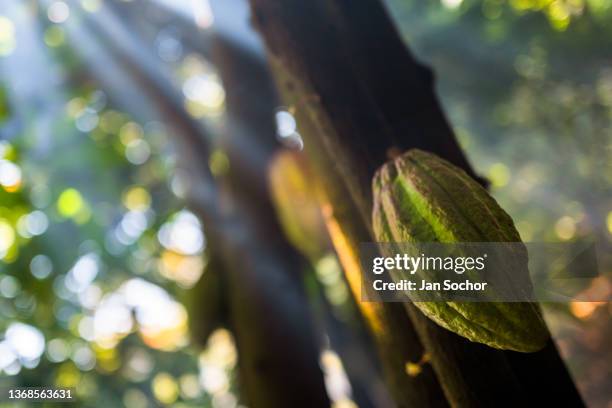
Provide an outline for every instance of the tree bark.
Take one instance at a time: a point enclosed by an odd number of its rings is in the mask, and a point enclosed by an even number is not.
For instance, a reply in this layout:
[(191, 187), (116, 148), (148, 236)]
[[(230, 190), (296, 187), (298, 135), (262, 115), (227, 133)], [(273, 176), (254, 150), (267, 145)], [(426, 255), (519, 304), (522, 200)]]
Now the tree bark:
[[(303, 133), (306, 145), (317, 145), (328, 153), (329, 163), (320, 169), (326, 175), (336, 173), (348, 191), (361, 217), (339, 221), (349, 231), (357, 224), (366, 231), (371, 231), (371, 182), (374, 171), (389, 158), (409, 148), (419, 148), (433, 152), (466, 170), (472, 177), (484, 183), (472, 170), (460, 149), (437, 101), (431, 71), (416, 61), (405, 47), (381, 4), (376, 0), (349, 1), (341, 0), (287, 0), (280, 2), (268, 0), (250, 0), (256, 25), (264, 37), (280, 89), (295, 103), (294, 110), (306, 118), (312, 128)], [(452, 405), (469, 407), (545, 405), (582, 406), (582, 401), (552, 343), (543, 351), (527, 355), (491, 349), (486, 346), (470, 342), (434, 324), (410, 304), (405, 304), (406, 311), (422, 343), (430, 354), (432, 364), (446, 396)], [(372, 239), (372, 235), (356, 235), (352, 238), (358, 242)], [(412, 327), (407, 323), (401, 331), (411, 331)]]
[[(426, 364), (422, 367), (422, 372), (415, 376), (409, 376), (406, 370), (406, 362), (416, 363), (421, 360), (425, 352), (415, 332), (410, 329), (411, 323), (402, 305), (398, 303), (361, 302), (361, 282), (360, 249), (359, 242), (370, 241), (370, 233), (365, 223), (361, 222), (359, 211), (351, 200), (343, 182), (334, 171), (333, 161), (325, 151), (319, 139), (314, 137), (308, 139), (306, 149), (313, 162), (317, 180), (323, 188), (324, 194), (322, 205), (327, 227), (335, 249), (342, 264), (346, 279), (354, 298), (375, 341), (387, 384), (398, 407), (447, 407), (448, 404), (430, 365)], [(296, 96), (300, 94), (294, 88), (280, 86), (284, 98), (292, 107), (296, 107), (295, 114), (301, 132), (305, 135), (320, 135), (323, 130), (317, 127), (308, 116)], [(277, 77), (282, 84), (284, 71), (280, 67), (276, 67)]]
[(191, 339), (197, 346), (204, 347), (206, 344), (210, 335), (218, 328), (228, 326), (228, 303), (227, 282), (225, 282), (224, 264), (217, 251), (211, 249), (209, 244), (207, 251), (207, 262), (201, 277), (197, 283), (186, 293), (184, 302), (189, 314), (189, 327)]

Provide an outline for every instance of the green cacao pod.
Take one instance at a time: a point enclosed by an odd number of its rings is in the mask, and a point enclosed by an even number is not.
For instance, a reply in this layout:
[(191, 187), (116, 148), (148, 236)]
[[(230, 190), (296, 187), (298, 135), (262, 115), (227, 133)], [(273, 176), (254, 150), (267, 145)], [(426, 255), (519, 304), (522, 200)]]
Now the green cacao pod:
[[(374, 205), (373, 210), (373, 227), (377, 241), (382, 242), (426, 243), (431, 242), (450, 243), (473, 242), (522, 242), (511, 218), (485, 190), (461, 169), (430, 153), (414, 149), (385, 164), (378, 170), (373, 180)], [(537, 305), (526, 302), (463, 302), (441, 301), (437, 302), (413, 302), (423, 313), (438, 324), (470, 340), (496, 348), (527, 352), (537, 351), (546, 345), (549, 334)], [(504, 268), (510, 278), (518, 282), (529, 282), (526, 248), (522, 245), (512, 244), (519, 251)]]
[(269, 186), (273, 202), (281, 225), (287, 238), (293, 245), (297, 249), (310, 260), (315, 262), (328, 253), (331, 247), (319, 201), (316, 180), (315, 176), (303, 154), (297, 151), (281, 150), (272, 159), (268, 169)]

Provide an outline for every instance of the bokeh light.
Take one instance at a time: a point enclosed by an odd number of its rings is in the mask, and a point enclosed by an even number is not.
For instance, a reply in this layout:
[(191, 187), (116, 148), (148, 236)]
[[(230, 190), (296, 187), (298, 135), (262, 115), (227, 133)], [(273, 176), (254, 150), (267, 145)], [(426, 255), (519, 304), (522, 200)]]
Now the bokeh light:
[(22, 173), (20, 167), (13, 163), (7, 160), (0, 159), (0, 184), (5, 190), (9, 192), (13, 192), (17, 191), (20, 187), (22, 182)]
[(15, 27), (12, 21), (8, 18), (4, 16), (0, 15), (0, 57), (7, 56), (12, 53), (16, 46)]
[(67, 4), (63, 1), (53, 1), (49, 6), (47, 10), (47, 14), (50, 21), (54, 23), (62, 23), (66, 21), (70, 15), (70, 9)]

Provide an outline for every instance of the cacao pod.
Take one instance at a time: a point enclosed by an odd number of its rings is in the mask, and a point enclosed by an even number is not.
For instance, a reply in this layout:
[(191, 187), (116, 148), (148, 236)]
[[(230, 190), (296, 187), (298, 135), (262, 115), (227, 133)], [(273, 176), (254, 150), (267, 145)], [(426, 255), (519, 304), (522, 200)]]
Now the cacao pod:
[[(425, 242), (455, 243), (466, 242), (522, 242), (511, 218), (485, 190), (461, 169), (431, 153), (414, 149), (385, 164), (378, 170), (373, 179), (374, 204), (373, 209), (373, 227), (376, 239), (380, 242), (412, 243)], [(537, 305), (526, 302), (465, 302), (441, 301), (437, 302), (413, 302), (423, 313), (438, 324), (470, 340), (496, 348), (527, 352), (537, 351), (546, 345), (549, 334)], [(529, 282), (527, 251), (523, 244), (513, 246), (518, 249), (518, 253), (510, 259), (502, 272), (515, 281)]]
[(316, 179), (305, 158), (301, 153), (295, 151), (281, 150), (271, 160), (268, 173), (271, 196), (281, 225), (289, 242), (305, 256), (312, 261), (316, 261), (329, 252), (331, 245), (326, 229), (322, 212), (317, 194)]

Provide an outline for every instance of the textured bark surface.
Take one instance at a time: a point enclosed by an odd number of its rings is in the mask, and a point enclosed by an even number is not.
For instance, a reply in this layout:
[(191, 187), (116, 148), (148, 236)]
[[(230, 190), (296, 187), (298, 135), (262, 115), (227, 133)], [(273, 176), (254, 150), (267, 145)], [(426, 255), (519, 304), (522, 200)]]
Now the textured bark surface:
[(368, 233), (364, 226), (354, 223), (356, 214), (344, 206), (332, 204), (339, 201), (339, 196), (333, 197), (329, 196), (329, 206), (327, 212), (327, 222), (334, 245), (342, 263), (348, 283), (375, 340), (389, 387), (397, 405), (401, 407), (444, 407), (449, 406), (430, 365), (426, 364), (421, 366), (421, 372), (411, 376), (407, 373), (406, 363), (417, 364), (424, 359), (425, 351), (420, 342), (402, 305), (397, 303), (361, 302), (361, 271), (359, 255), (359, 235), (367, 239)]
[(310, 137), (306, 146), (307, 152), (312, 159), (316, 176), (323, 190), (323, 209), (327, 227), (335, 249), (342, 264), (347, 282), (376, 344), (386, 380), (393, 398), (398, 407), (448, 407), (447, 402), (431, 367), (426, 364), (422, 367), (422, 372), (415, 376), (409, 376), (406, 370), (406, 362), (416, 363), (421, 360), (425, 352), (402, 305), (397, 303), (361, 302), (361, 278), (362, 274), (359, 256), (359, 242), (370, 241), (370, 233), (365, 223), (363, 223), (358, 210), (351, 200), (344, 184), (333, 169), (333, 162), (325, 150), (321, 141), (317, 136), (321, 134), (317, 125), (311, 121), (296, 96), (296, 88), (289, 88), (282, 86), (285, 71), (277, 65), (274, 70), (279, 78), (284, 99), (297, 108), (295, 112), (301, 133)]
[[(461, 151), (436, 99), (431, 71), (414, 60), (397, 34), (382, 5), (377, 0), (347, 1), (251, 0), (254, 20), (265, 40), (279, 86), (292, 102), (298, 117), (306, 116), (310, 128), (302, 132), (306, 145), (319, 143), (331, 159), (323, 169), (324, 174), (336, 173), (358, 209), (361, 219), (339, 220), (348, 232), (357, 223), (361, 223), (360, 229), (371, 232), (371, 180), (376, 169), (388, 159), (407, 149), (416, 147), (433, 152), (462, 168), (471, 176), (483, 183), (474, 173)], [(405, 308), (424, 347), (430, 354), (432, 364), (446, 396), (452, 405), (469, 407), (545, 405), (583, 406), (581, 399), (551, 341), (543, 351), (526, 355), (496, 350), (470, 342), (443, 329), (425, 317), (410, 303)], [(354, 243), (370, 239), (355, 234)], [(546, 381), (534, 382), (538, 376)]]

